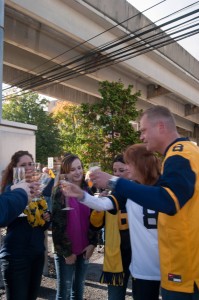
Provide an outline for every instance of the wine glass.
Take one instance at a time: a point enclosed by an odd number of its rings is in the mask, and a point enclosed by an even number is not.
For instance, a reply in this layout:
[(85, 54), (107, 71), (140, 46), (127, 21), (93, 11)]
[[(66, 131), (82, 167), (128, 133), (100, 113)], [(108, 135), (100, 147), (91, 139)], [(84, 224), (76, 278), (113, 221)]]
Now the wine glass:
[(34, 182), (34, 181), (39, 183), (38, 195), (37, 196), (32, 198), (32, 201), (36, 201), (40, 200), (40, 195), (41, 197), (42, 192), (44, 189), (48, 184), (51, 178), (47, 173), (42, 173), (41, 168), (41, 167), (40, 163), (32, 163), (33, 170), (31, 176), (31, 181)]
[[(61, 187), (63, 191), (65, 190), (67, 186), (67, 182), (69, 182), (67, 175), (68, 174), (59, 174), (59, 182)], [(65, 196), (65, 207), (61, 210), (71, 210), (75, 208), (70, 207), (68, 202), (68, 198), (69, 197)]]
[[(101, 171), (101, 167), (99, 162), (93, 162), (89, 164), (89, 172), (90, 174), (95, 172), (97, 171)], [(98, 197), (100, 193), (100, 191), (97, 187), (96, 190), (97, 191), (93, 194)], [(96, 182), (92, 182), (93, 186), (95, 183)]]
[[(20, 182), (21, 181), (26, 179), (25, 172), (25, 167), (14, 167), (13, 170), (13, 184), (16, 184)], [(18, 216), (21, 217), (26, 217), (26, 214), (22, 213)]]
[(32, 168), (31, 181), (38, 181), (40, 178), (42, 174), (41, 170), (41, 166), (40, 163), (36, 162), (31, 164)]
[(20, 181), (25, 180), (25, 168), (23, 167), (14, 167), (13, 170), (13, 184), (19, 183)]

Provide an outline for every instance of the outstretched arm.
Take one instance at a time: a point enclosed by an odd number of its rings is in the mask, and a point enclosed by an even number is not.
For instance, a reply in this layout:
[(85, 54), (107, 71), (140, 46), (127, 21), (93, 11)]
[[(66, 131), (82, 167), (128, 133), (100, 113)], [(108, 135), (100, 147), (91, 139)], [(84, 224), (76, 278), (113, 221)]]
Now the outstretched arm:
[(91, 208), (99, 211), (103, 211), (110, 210), (114, 208), (115, 208), (111, 200), (107, 197), (102, 197), (98, 198), (89, 194), (76, 185), (67, 182), (67, 184), (63, 190), (64, 195), (67, 197), (75, 197), (81, 202), (85, 205)]
[(21, 188), (17, 188), (12, 191), (5, 192), (0, 195), (0, 226), (2, 227), (6, 226), (16, 218), (20, 215), (25, 208), (28, 202), (28, 196), (25, 190)]

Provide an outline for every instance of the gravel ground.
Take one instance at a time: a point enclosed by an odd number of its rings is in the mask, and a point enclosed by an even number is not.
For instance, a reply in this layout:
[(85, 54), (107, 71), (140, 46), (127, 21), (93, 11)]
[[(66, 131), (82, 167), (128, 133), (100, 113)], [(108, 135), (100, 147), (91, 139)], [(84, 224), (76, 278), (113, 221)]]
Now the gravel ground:
[[(87, 274), (87, 281), (86, 279), (84, 298), (86, 300), (107, 300), (107, 286), (105, 285), (99, 284), (99, 279), (101, 274), (103, 258), (104, 253), (98, 253), (96, 248), (91, 258)], [(52, 247), (51, 232), (48, 232), (48, 272), (47, 276), (43, 276), (42, 281), (41, 287), (39, 295), (38, 300), (54, 300), (56, 292), (56, 276), (55, 272), (53, 256), (52, 251)], [(5, 294), (3, 289), (0, 289), (0, 300), (6, 300)], [(131, 292), (128, 288), (127, 293), (126, 300), (132, 299)], [(130, 282), (129, 285), (130, 287)]]

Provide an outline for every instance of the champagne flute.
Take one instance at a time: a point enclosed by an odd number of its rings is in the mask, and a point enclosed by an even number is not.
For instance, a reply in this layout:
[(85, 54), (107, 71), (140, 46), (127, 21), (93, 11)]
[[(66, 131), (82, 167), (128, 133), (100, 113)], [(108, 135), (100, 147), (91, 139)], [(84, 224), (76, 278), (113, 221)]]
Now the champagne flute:
[[(100, 163), (98, 162), (93, 162), (89, 164), (89, 172), (90, 174), (96, 172), (96, 171), (100, 171), (101, 169)], [(98, 197), (100, 193), (100, 191), (97, 187), (96, 189), (96, 193), (93, 194)], [(92, 181), (93, 185), (95, 184), (94, 180), (93, 183)]]
[(41, 167), (40, 163), (36, 162), (31, 164), (33, 170), (31, 176), (31, 180), (34, 181), (38, 181), (40, 178), (42, 173), (41, 171)]
[(20, 181), (25, 180), (25, 168), (23, 167), (14, 167), (13, 170), (13, 184), (19, 183)]
[[(26, 179), (25, 172), (25, 167), (14, 167), (13, 170), (13, 184), (19, 183), (21, 181)], [(27, 217), (26, 214), (22, 213), (17, 217)]]
[[(59, 174), (59, 182), (63, 191), (65, 190), (67, 186), (67, 182), (69, 182), (68, 177), (67, 179), (67, 174)], [(65, 196), (65, 207), (61, 210), (72, 210), (75, 208), (70, 207), (68, 202), (68, 198), (69, 197)]]
[[(38, 194), (35, 196), (33, 196), (32, 201), (36, 201), (40, 200), (40, 198), (42, 191), (45, 187), (47, 184), (45, 186), (44, 182), (44, 178), (42, 178), (43, 174), (42, 175), (41, 167), (40, 163), (36, 162), (31, 164), (32, 166), (32, 172), (30, 176), (31, 176), (31, 182), (38, 182), (39, 184)], [(49, 175), (47, 175), (47, 174), (43, 176), (45, 177)]]

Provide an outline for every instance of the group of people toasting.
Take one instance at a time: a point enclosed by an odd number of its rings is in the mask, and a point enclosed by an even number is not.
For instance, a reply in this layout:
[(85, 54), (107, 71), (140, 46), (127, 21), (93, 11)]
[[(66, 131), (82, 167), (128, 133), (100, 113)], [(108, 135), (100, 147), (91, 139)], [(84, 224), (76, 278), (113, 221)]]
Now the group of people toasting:
[(177, 131), (174, 117), (167, 108), (160, 106), (155, 106), (142, 113), (140, 120), (141, 143), (128, 146), (123, 153), (117, 156), (113, 162), (113, 174), (109, 174), (97, 169), (89, 174), (90, 178), (95, 188), (99, 188), (103, 191), (97, 198), (93, 194), (94, 190), (85, 179), (82, 161), (77, 155), (69, 153), (63, 159), (61, 163), (60, 174), (65, 174), (68, 181), (59, 180), (52, 189), (52, 215), (44, 208), (42, 194), (34, 209), (30, 209), (32, 200), (30, 196), (36, 193), (37, 186), (30, 182), (26, 186), (12, 187), (12, 168), (18, 166), (24, 166), (27, 174), (33, 160), (32, 155), (25, 151), (20, 151), (14, 154), (4, 174), (1, 196), (5, 199), (7, 194), (12, 198), (16, 198), (16, 207), (18, 198), (25, 197), (25, 203), (28, 207), (21, 206), (23, 213), (16, 216), (12, 214), (4, 223), (7, 227), (7, 233), (0, 254), (2, 272), (8, 300), (33, 300), (37, 298), (41, 280), (44, 261), (44, 232), (52, 221), (52, 232), (54, 247), (54, 256), (57, 279), (56, 299), (73, 300), (83, 300), (84, 288), (89, 259), (92, 254), (97, 243), (97, 233), (104, 225), (105, 231), (105, 250), (103, 268), (100, 282), (108, 284), (108, 300), (124, 300), (130, 273), (132, 278), (132, 296), (134, 300), (158, 300), (160, 293), (163, 300), (199, 300), (199, 220), (198, 216), (199, 206), (199, 148), (186, 138), (180, 137)]

